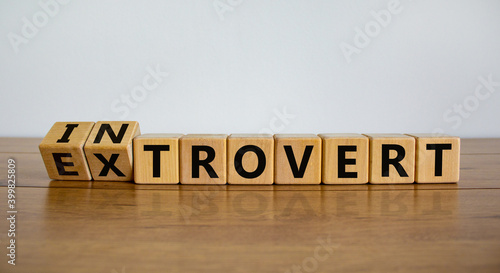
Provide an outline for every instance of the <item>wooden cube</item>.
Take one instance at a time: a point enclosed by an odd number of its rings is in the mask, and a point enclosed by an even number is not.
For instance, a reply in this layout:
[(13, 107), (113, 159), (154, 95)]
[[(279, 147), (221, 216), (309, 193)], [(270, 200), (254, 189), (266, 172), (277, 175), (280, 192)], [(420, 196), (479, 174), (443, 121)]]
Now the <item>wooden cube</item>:
[(226, 162), (227, 152), (227, 135), (223, 134), (190, 134), (180, 137), (180, 180), (181, 184), (226, 184), (227, 170)]
[(85, 145), (85, 151), (90, 169), (94, 180), (109, 181), (133, 181), (133, 157), (132, 142), (134, 137), (140, 135), (139, 123), (135, 121), (98, 121), (94, 127)]
[(455, 183), (459, 181), (460, 165), (460, 138), (458, 137), (443, 135), (438, 136), (431, 134), (411, 134), (410, 136), (416, 137), (416, 165), (415, 182), (420, 183)]
[(277, 134), (274, 136), (275, 142), (275, 169), (274, 167), (275, 177), (274, 182), (277, 184), (321, 184), (321, 167), (322, 147), (321, 138), (313, 134)]
[(375, 184), (397, 184), (412, 183), (414, 182), (415, 164), (415, 138), (401, 134), (369, 134), (368, 136), (370, 140), (370, 167), (369, 182)]
[(175, 184), (179, 183), (179, 140), (182, 134), (144, 134), (133, 138), (134, 164), (134, 181), (138, 184)]
[(323, 154), (322, 161), (322, 182), (325, 184), (363, 184), (368, 183), (369, 141), (368, 137), (360, 134), (321, 134), (319, 135), (322, 139)]
[(227, 162), (228, 168), (227, 173), (227, 180), (228, 184), (273, 184), (274, 176), (273, 177), (274, 159), (274, 140), (272, 135), (268, 134), (233, 134), (228, 137), (227, 143), (228, 147), (227, 154)]
[(91, 180), (92, 178), (86, 158), (84, 150), (84, 145), (95, 123), (93, 122), (56, 122), (52, 127), (39, 145), (39, 149), (48, 173), (49, 178), (59, 180)]

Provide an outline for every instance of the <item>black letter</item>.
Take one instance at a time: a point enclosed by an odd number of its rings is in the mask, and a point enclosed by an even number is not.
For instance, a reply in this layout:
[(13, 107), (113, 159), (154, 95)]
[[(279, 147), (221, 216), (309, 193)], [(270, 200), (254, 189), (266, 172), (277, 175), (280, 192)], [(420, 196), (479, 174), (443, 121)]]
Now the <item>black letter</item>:
[[(215, 157), (215, 151), (212, 147), (208, 146), (192, 146), (192, 178), (199, 178), (199, 166), (203, 166), (211, 178), (218, 178), (218, 176), (215, 171), (209, 163), (213, 161)], [(200, 160), (199, 157), (199, 151), (203, 151), (207, 153), (207, 158), (204, 160)]]
[(104, 132), (107, 132), (109, 136), (113, 143), (120, 143), (122, 140), (127, 129), (129, 125), (130, 124), (122, 124), (122, 125), (118, 134), (119, 135), (115, 135), (115, 134), (110, 125), (111, 124), (102, 124), (98, 132), (94, 141), (94, 143), (100, 143), (102, 138), (104, 134)]
[(153, 177), (160, 177), (161, 171), (161, 161), (160, 152), (163, 151), (169, 151), (169, 145), (144, 145), (144, 151), (153, 151)]
[(297, 165), (292, 148), (290, 145), (285, 145), (284, 147), (290, 166), (291, 167), (294, 178), (303, 178), (306, 168), (314, 146), (312, 145), (307, 145), (305, 148), (304, 154), (299, 168), (298, 169)]
[(72, 162), (62, 162), (62, 157), (72, 157), (71, 153), (54, 153), (52, 154), (56, 165), (57, 170), (59, 175), (79, 175), (78, 172), (74, 171), (69, 172), (65, 170), (64, 166), (74, 166), (74, 163)]
[(99, 176), (107, 176), (108, 173), (111, 168), (115, 173), (118, 176), (126, 176), (113, 164), (117, 161), (119, 154), (112, 154), (108, 163), (107, 159), (101, 154), (94, 153), (95, 156), (104, 164), (103, 168), (100, 173)]
[(68, 143), (69, 141), (69, 137), (74, 129), (74, 128), (78, 127), (78, 124), (67, 124), (66, 127), (67, 128), (65, 132), (61, 138), (57, 140), (57, 143)]
[(338, 178), (357, 178), (357, 172), (346, 172), (346, 165), (355, 165), (356, 163), (356, 159), (346, 159), (346, 153), (347, 151), (352, 152), (356, 152), (357, 150), (357, 146), (349, 145), (344, 145), (346, 146), (339, 145), (338, 148)]
[(443, 150), (451, 150), (452, 148), (452, 144), (427, 144), (426, 148), (428, 149), (426, 150), (435, 150), (435, 176), (442, 176), (443, 155)]
[[(264, 152), (259, 147), (252, 145), (247, 145), (242, 147), (236, 152), (234, 160), (234, 165), (236, 170), (239, 175), (245, 178), (255, 178), (261, 175), (265, 169), (266, 162), (266, 158)], [(242, 159), (244, 154), (249, 151), (254, 152), (258, 158), (258, 165), (256, 169), (252, 172), (248, 172), (243, 168), (242, 163)]]
[[(382, 144), (382, 177), (388, 177), (389, 175), (389, 165), (393, 165), (396, 169), (398, 173), (401, 177), (408, 177), (408, 175), (402, 166), (399, 162), (404, 159), (405, 155), (405, 151), (403, 147), (399, 145), (393, 144)], [(396, 158), (393, 159), (389, 159), (389, 156), (390, 150), (394, 150), (398, 153), (397, 154)]]

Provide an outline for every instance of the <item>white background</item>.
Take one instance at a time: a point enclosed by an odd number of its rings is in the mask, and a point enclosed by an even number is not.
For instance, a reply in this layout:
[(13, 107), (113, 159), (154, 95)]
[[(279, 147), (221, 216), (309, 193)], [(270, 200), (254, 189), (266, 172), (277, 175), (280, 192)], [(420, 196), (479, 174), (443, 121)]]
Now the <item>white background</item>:
[[(64, 4), (48, 0), (38, 1), (0, 0), (0, 136), (44, 136), (55, 121), (138, 120), (143, 133), (223, 133), (266, 132), (283, 133), (374, 132), (399, 133), (442, 131), (463, 137), (500, 137), (500, 86), (486, 88), (479, 78), (500, 82), (500, 1), (429, 0), (425, 1), (400, 0), (399, 6), (388, 1), (269, 1), (214, 0), (202, 1), (74, 1)], [(356, 46), (357, 27), (367, 35), (366, 26), (372, 37), (349, 56), (343, 53), (342, 45)], [(398, 11), (380, 25), (372, 14), (383, 14), (389, 5), (396, 5)], [(149, 78), (149, 70), (158, 68), (167, 74), (157, 86)], [(143, 77), (148, 79), (150, 91), (143, 92)], [(121, 99), (127, 96), (132, 100), (127, 106)], [(464, 109), (461, 115), (455, 111), (460, 104)], [(288, 112), (287, 119), (277, 112)], [(53, 3), (45, 8), (43, 3)]]

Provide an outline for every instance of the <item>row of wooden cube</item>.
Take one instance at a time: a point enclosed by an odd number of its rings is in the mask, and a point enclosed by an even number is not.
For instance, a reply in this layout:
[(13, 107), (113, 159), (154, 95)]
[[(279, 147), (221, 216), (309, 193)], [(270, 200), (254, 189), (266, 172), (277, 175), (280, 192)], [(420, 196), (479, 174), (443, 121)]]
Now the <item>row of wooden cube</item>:
[(402, 134), (319, 134), (279, 134), (275, 135), (251, 134), (213, 135), (151, 134), (141, 135), (138, 122), (101, 121), (96, 123), (90, 122), (56, 122), (40, 144), (40, 150), (50, 179), (68, 180), (134, 181), (138, 183), (155, 184), (274, 184), (364, 184), (369, 182), (376, 184), (411, 183), (455, 183), (459, 180), (460, 150), (460, 139), (456, 137), (425, 134), (406, 135)]

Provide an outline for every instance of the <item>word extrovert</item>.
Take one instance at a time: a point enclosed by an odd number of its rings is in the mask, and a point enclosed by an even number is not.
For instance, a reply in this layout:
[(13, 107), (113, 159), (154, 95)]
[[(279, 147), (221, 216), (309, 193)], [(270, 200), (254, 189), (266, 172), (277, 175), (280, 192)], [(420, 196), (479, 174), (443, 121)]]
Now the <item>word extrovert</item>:
[(459, 179), (460, 151), (460, 138), (451, 136), (426, 134), (319, 134), (235, 134), (229, 135), (187, 134), (140, 134), (139, 124), (135, 121), (101, 121), (99, 122), (56, 122), (39, 146), (49, 177), (60, 180), (132, 181), (142, 184), (267, 184), (354, 184), (437, 183), (456, 183)]

